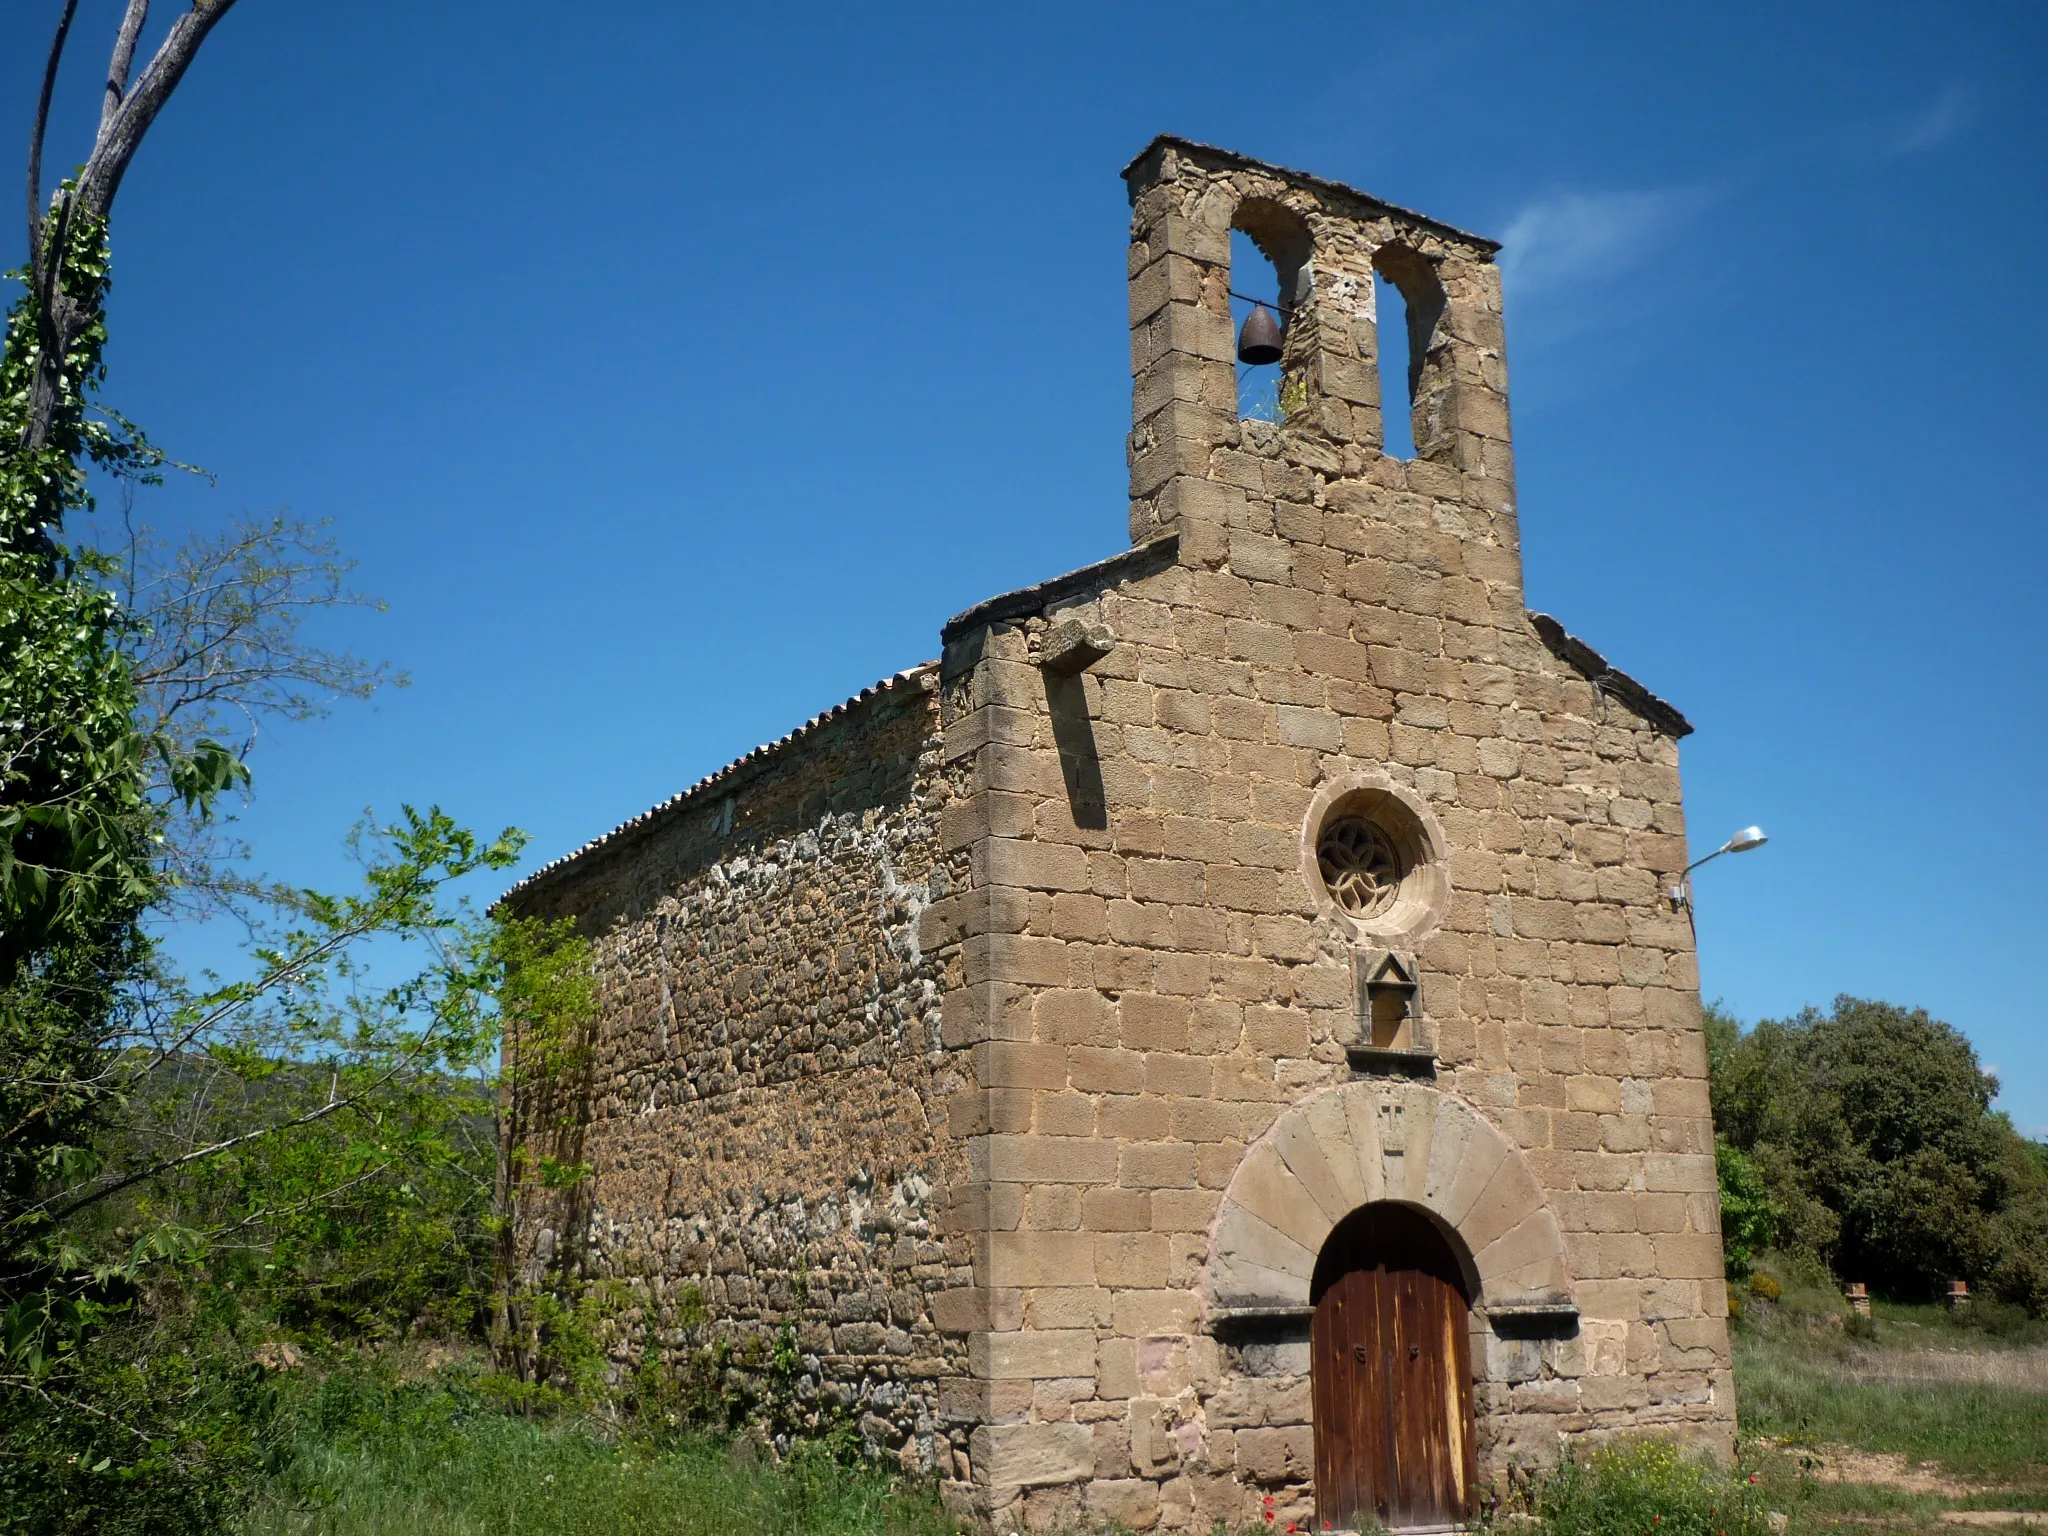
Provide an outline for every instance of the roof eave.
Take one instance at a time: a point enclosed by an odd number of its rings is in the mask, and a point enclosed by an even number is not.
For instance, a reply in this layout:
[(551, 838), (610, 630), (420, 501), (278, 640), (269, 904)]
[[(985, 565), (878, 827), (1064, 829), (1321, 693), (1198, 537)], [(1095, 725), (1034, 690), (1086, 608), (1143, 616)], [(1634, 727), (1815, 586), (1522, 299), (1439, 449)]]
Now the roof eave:
[(1489, 256), (1502, 249), (1500, 242), (1390, 202), (1342, 182), (1285, 167), (1234, 151), (1165, 132), (1156, 136), (1119, 173), (1128, 181), (1140, 164), (1163, 145), (1244, 169), (1265, 172), (1292, 181), (1335, 193), (1434, 232), (1470, 244)]
[(1620, 701), (1658, 731), (1676, 740), (1693, 733), (1694, 727), (1678, 709), (1611, 664), (1599, 652), (1567, 632), (1554, 617), (1530, 610), (1527, 615), (1538, 637), (1553, 654), (1586, 677), (1600, 691)]
[(513, 884), (493, 905), (493, 909), (530, 896), (543, 887), (554, 883), (586, 859), (609, 850), (628, 839), (649, 833), (659, 824), (692, 808), (711, 792), (729, 788), (744, 772), (777, 756), (822, 727), (907, 686), (920, 685), (939, 668), (934, 659), (892, 675), (806, 721), (782, 737), (756, 747), (673, 796), (592, 839)]

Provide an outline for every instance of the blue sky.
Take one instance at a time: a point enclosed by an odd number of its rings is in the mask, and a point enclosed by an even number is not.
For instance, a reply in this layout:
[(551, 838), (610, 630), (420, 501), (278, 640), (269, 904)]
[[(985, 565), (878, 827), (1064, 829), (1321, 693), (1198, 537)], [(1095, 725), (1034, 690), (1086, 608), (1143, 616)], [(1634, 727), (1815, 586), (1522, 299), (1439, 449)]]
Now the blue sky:
[[(1924, 1005), (1970, 1033), (2020, 1125), (2048, 1135), (2040, 966), (2048, 904), (2041, 447), (2048, 337), (2048, 11), (2019, 5), (1294, 5), (780, 6), (240, 0), (153, 133), (116, 205), (110, 401), (220, 481), (155, 493), (140, 514), (167, 528), (283, 509), (333, 525), (389, 611), (331, 634), (410, 669), (413, 687), (262, 741), (246, 828), (275, 876), (340, 881), (340, 836), (364, 807), (439, 802), (475, 826), (528, 828), (531, 866), (555, 856), (883, 675), (932, 655), (942, 619), (980, 598), (1113, 553), (1125, 540), (1124, 161), (1165, 130), (1325, 174), (1502, 240), (1528, 596), (1696, 721), (1682, 759), (1696, 853), (1759, 821), (1773, 842), (1697, 878), (1704, 991), (1753, 1021), (1848, 992)], [(48, 160), (54, 172), (83, 156), (117, 3), (83, 0)], [(0, 23), (0, 122), (27, 126), (54, 3), (15, 0)]]

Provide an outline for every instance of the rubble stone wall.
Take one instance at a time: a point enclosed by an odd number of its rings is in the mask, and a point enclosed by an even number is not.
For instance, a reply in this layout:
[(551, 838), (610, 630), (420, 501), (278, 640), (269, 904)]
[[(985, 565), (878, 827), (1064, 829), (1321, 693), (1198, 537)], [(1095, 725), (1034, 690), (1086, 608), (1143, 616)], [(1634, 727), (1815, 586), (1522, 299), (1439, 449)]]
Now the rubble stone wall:
[(951, 1472), (953, 1447), (938, 1407), (938, 1383), (965, 1373), (965, 1340), (935, 1327), (929, 1298), (965, 1280), (967, 1253), (936, 1230), (935, 1202), (964, 1179), (964, 1146), (946, 1136), (945, 1102), (967, 1085), (968, 1063), (939, 1040), (942, 996), (959, 964), (957, 947), (924, 947), (919, 915), (965, 876), (965, 855), (940, 853), (936, 829), (953, 792), (937, 750), (935, 678), (927, 668), (748, 760), (517, 895), (527, 914), (576, 917), (595, 944), (600, 1014), (588, 1061), (579, 1155), (593, 1172), (571, 1199), (532, 1192), (518, 1233), (528, 1267), (586, 1282), (622, 1282), (630, 1302), (610, 1326), (614, 1360), (627, 1370), (652, 1353), (674, 1373), (710, 1371), (766, 1421), (804, 1427), (847, 1418), (909, 1468)]

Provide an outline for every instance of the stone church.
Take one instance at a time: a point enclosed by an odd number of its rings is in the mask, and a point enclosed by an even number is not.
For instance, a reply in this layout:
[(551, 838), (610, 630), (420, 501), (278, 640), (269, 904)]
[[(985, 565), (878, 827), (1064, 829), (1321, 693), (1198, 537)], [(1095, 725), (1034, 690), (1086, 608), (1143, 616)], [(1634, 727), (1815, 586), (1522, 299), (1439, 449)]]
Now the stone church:
[[(515, 1123), (514, 1141), (588, 1168), (550, 1181), (515, 1156), (514, 1269), (539, 1286), (601, 1284), (618, 1369), (705, 1370), (755, 1412), (855, 1424), (874, 1449), (940, 1479), (951, 1508), (1005, 1532), (1096, 1519), (1175, 1529), (1250, 1522), (1440, 1528), (1471, 1513), (1510, 1463), (1552, 1460), (1571, 1437), (1650, 1428), (1725, 1454), (1735, 1425), (1706, 1067), (1692, 932), (1666, 890), (1687, 862), (1677, 753), (1685, 718), (1523, 600), (1496, 244), (1320, 178), (1165, 136), (1130, 163), (1130, 546), (1093, 565), (986, 601), (943, 623), (939, 658), (891, 676), (535, 874), (505, 898), (511, 912), (576, 920), (595, 948), (601, 1016)], [(1240, 414), (1237, 357), (1278, 367), (1275, 420)], [(1414, 457), (1383, 453), (1383, 405), (1409, 404)], [(1408, 368), (1382, 373), (1380, 326), (1406, 323)], [(1232, 231), (1247, 235), (1271, 270), (1231, 272)], [(1406, 317), (1375, 314), (1375, 274), (1401, 294)], [(1239, 335), (1230, 296), (1274, 294)]]

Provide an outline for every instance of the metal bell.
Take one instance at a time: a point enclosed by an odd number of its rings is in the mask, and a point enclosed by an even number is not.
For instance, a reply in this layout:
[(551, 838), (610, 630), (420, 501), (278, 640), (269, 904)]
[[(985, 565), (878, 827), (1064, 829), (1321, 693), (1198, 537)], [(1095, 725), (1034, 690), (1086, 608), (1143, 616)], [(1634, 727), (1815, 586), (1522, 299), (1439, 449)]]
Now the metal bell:
[(1276, 363), (1281, 359), (1284, 330), (1277, 316), (1263, 305), (1256, 305), (1247, 317), (1241, 329), (1237, 347), (1237, 357), (1242, 362), (1254, 366)]

